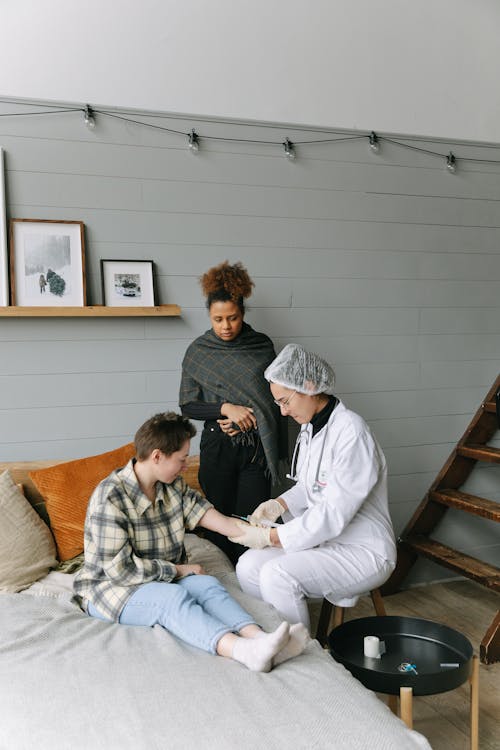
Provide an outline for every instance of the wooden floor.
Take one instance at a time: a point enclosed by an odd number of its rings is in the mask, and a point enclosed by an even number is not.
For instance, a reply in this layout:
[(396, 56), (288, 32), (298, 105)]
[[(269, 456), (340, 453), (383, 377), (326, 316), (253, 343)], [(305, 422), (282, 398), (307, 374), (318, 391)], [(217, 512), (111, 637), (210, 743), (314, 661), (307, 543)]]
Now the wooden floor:
[[(468, 637), (474, 648), (475, 653), (479, 654), (479, 644), (500, 606), (500, 596), (467, 579), (418, 587), (384, 598), (387, 614), (425, 618), (448, 625), (458, 630)], [(467, 683), (453, 691), (430, 696), (415, 697), (413, 701), (414, 729), (425, 735), (434, 750), (466, 750), (470, 747), (469, 684)], [(480, 664), (479, 737), (479, 750), (500, 750), (500, 662), (492, 665)], [(346, 620), (358, 617), (372, 616), (374, 612), (370, 597), (363, 597), (354, 608), (346, 610)], [(387, 696), (378, 696), (386, 702)]]

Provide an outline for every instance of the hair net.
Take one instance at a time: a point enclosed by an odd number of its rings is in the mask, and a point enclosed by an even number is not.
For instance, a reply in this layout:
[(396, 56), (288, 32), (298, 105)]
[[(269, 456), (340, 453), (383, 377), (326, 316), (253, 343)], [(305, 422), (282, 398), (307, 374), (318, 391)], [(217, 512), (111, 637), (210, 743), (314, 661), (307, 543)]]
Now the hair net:
[(306, 351), (299, 345), (291, 343), (287, 345), (266, 369), (264, 375), (267, 380), (307, 395), (314, 395), (322, 393), (334, 394), (335, 374), (333, 368), (324, 360), (317, 355)]

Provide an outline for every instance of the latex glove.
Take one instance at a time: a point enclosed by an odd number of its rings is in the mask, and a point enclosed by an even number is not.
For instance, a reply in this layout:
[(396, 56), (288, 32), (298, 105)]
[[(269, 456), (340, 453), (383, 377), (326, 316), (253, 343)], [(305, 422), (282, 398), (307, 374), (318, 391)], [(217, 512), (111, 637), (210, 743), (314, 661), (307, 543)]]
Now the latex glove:
[(242, 531), (241, 535), (234, 537), (229, 537), (229, 541), (254, 549), (261, 549), (271, 545), (270, 535), (271, 529), (267, 527), (254, 526), (237, 520), (236, 524)]
[(281, 516), (284, 511), (283, 507), (276, 499), (270, 499), (260, 504), (253, 512), (249, 518), (250, 522), (254, 522), (258, 523), (260, 519), (265, 519), (274, 522)]

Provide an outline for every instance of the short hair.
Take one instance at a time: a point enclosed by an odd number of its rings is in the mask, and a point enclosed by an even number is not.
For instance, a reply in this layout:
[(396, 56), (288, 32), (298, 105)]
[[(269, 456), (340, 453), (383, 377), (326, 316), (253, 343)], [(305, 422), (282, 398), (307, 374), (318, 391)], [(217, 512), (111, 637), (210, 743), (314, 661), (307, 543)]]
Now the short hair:
[(137, 431), (134, 439), (136, 458), (140, 461), (147, 459), (154, 450), (158, 449), (167, 456), (181, 449), (185, 442), (196, 435), (196, 429), (188, 419), (174, 412), (157, 413), (146, 421)]

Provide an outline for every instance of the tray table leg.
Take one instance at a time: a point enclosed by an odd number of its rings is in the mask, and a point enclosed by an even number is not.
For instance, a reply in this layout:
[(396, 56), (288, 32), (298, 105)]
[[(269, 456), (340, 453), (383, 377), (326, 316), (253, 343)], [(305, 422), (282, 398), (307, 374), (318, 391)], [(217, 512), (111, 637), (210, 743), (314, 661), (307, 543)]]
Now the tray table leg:
[(387, 700), (387, 704), (391, 711), (397, 716), (398, 716), (398, 699), (396, 695), (389, 695)]
[(479, 745), (478, 741), (479, 719), (479, 659), (477, 655), (473, 655), (473, 659), (471, 675), (469, 679), (470, 685), (470, 712), (471, 734), (470, 744), (471, 750), (478, 750)]
[(411, 687), (400, 687), (400, 718), (402, 719), (409, 729), (413, 729), (413, 720), (412, 703), (413, 691)]

